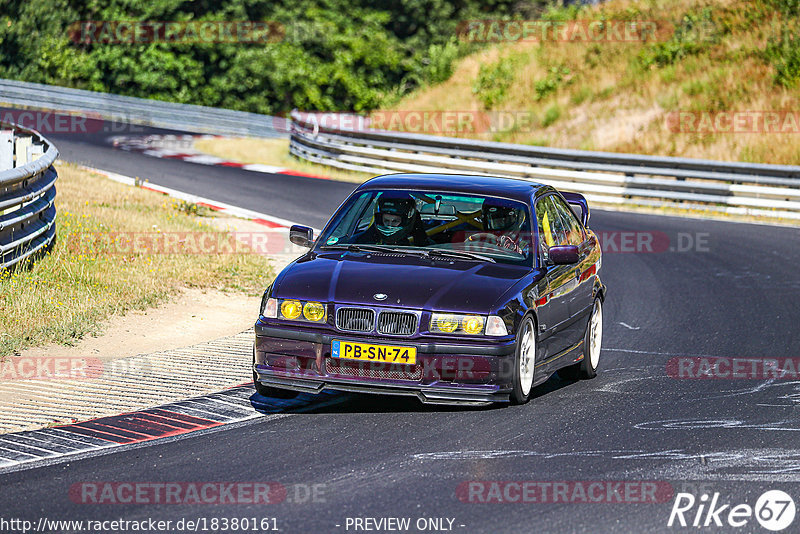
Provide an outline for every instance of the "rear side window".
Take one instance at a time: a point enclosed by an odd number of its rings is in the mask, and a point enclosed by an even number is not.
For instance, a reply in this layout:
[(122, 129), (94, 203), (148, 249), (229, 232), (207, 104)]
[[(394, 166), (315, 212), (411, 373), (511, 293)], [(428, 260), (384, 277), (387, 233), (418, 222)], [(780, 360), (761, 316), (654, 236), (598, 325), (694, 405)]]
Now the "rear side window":
[(581, 224), (572, 210), (563, 199), (555, 195), (550, 195), (549, 198), (553, 201), (555, 208), (559, 215), (562, 221), (562, 226), (565, 232), (566, 244), (579, 246), (585, 239), (585, 235)]

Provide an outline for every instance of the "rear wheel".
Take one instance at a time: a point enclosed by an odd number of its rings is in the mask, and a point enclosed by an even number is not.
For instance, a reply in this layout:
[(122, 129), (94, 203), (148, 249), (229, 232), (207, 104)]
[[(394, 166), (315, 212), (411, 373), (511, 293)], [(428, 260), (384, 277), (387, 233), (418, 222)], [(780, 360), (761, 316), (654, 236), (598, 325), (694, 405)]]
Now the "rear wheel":
[[(257, 393), (265, 397), (269, 397), (283, 399), (291, 399), (297, 397), (300, 393), (296, 391), (283, 389), (266, 386), (259, 382), (257, 373), (253, 370), (253, 380), (255, 389)], [(253, 350), (253, 364), (255, 364), (255, 344)]]
[(592, 315), (590, 319), (584, 341), (585, 347), (581, 370), (584, 378), (594, 378), (597, 374), (601, 349), (603, 329), (602, 323), (603, 319), (602, 302), (598, 297), (594, 303)]
[(513, 388), (511, 395), (511, 401), (515, 404), (523, 404), (529, 401), (534, 379), (534, 372), (536, 357), (536, 334), (535, 323), (531, 317), (527, 316), (523, 321), (519, 329), (517, 337), (517, 346), (515, 357)]
[(584, 345), (584, 357), (582, 361), (578, 363), (558, 370), (558, 374), (559, 378), (567, 380), (573, 380), (581, 378), (591, 379), (597, 375), (597, 368), (599, 364), (599, 360), (602, 342), (602, 302), (598, 297), (594, 303), (591, 315), (589, 319), (583, 343)]

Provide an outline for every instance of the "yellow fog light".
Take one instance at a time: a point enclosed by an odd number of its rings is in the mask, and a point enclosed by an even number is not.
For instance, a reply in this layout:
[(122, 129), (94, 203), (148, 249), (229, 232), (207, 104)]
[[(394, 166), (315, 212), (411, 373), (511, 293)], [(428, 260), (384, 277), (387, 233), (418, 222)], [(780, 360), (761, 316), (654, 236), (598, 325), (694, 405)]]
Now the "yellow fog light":
[(303, 314), (306, 319), (310, 321), (316, 322), (320, 321), (324, 318), (325, 314), (325, 308), (321, 303), (317, 302), (307, 302), (303, 308)]
[(442, 314), (434, 314), (432, 318), (432, 330), (450, 333), (454, 332), (459, 327), (459, 321), (458, 316)]
[(470, 334), (481, 334), (483, 330), (484, 324), (484, 320), (482, 317), (475, 315), (471, 315), (465, 317), (462, 322), (462, 327), (465, 333)]
[(295, 300), (285, 300), (281, 305), (281, 313), (285, 318), (290, 319), (295, 319), (299, 317), (301, 313), (302, 307), (300, 302)]

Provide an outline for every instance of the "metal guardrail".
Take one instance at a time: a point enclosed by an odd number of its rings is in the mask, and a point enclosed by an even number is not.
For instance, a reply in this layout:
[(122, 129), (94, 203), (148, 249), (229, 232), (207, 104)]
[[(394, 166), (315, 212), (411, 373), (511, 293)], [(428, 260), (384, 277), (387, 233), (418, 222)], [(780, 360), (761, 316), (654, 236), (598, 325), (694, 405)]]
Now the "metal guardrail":
[(0, 270), (14, 266), (53, 243), (56, 235), (55, 223), (56, 215), (55, 201), (56, 193), (55, 184), (57, 173), (53, 166), (58, 154), (56, 147), (37, 132), (18, 127), (12, 124), (0, 123)]
[(193, 105), (173, 103), (49, 85), (0, 79), (0, 104), (81, 114), (122, 122), (176, 130), (220, 135), (264, 137), (288, 137), (288, 119), (252, 113)]
[(685, 208), (748, 215), (800, 219), (800, 167), (759, 164), (558, 149), (360, 128), (348, 129), (321, 124), (317, 115), (294, 111), (292, 115), (290, 151), (296, 157), (342, 169), (382, 174), (389, 172), (449, 172), (524, 178), (551, 185), (559, 189), (579, 191), (591, 201), (604, 204), (658, 206), (670, 205)]

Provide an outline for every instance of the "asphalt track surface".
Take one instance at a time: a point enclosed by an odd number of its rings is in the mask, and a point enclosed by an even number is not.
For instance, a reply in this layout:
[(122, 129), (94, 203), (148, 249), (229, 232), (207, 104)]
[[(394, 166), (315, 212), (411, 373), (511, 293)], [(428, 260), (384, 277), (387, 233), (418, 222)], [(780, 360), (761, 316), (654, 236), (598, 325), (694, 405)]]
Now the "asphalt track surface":
[[(172, 520), (206, 518), (275, 518), (281, 532), (364, 532), (353, 527), (353, 518), (411, 518), (409, 532), (438, 530), (417, 528), (419, 518), (449, 518), (454, 532), (766, 532), (752, 516), (744, 527), (666, 527), (677, 492), (719, 494), (719, 504), (754, 504), (765, 490), (782, 489), (800, 504), (800, 381), (783, 379), (680, 379), (669, 376), (666, 363), (674, 358), (700, 356), (764, 359), (798, 356), (800, 315), (800, 233), (798, 229), (594, 210), (590, 225), (608, 241), (600, 274), (608, 289), (599, 377), (574, 383), (551, 377), (525, 406), (472, 409), (423, 406), (413, 399), (341, 394), (338, 404), (327, 402), (310, 411), (262, 419), (172, 441), (0, 475), (0, 512), (2, 518), (90, 520)], [(319, 227), (352, 189), (353, 184), (291, 176), (273, 175), (159, 159), (110, 149), (100, 136), (51, 135), (65, 159), (125, 174), (149, 178), (150, 182)], [(76, 504), (68, 495), (73, 483), (94, 482), (278, 482), (288, 489), (287, 499), (278, 504)], [(575, 481), (653, 481), (672, 490), (658, 503), (594, 502), (474, 502), (457, 488), (470, 481), (534, 481), (544, 483)], [(623, 235), (614, 232), (647, 232), (656, 237), (658, 251), (614, 252)], [(306, 498), (305, 485), (319, 485), (316, 498)], [(785, 532), (798, 532), (799, 516)], [(698, 506), (685, 514), (692, 522)]]

